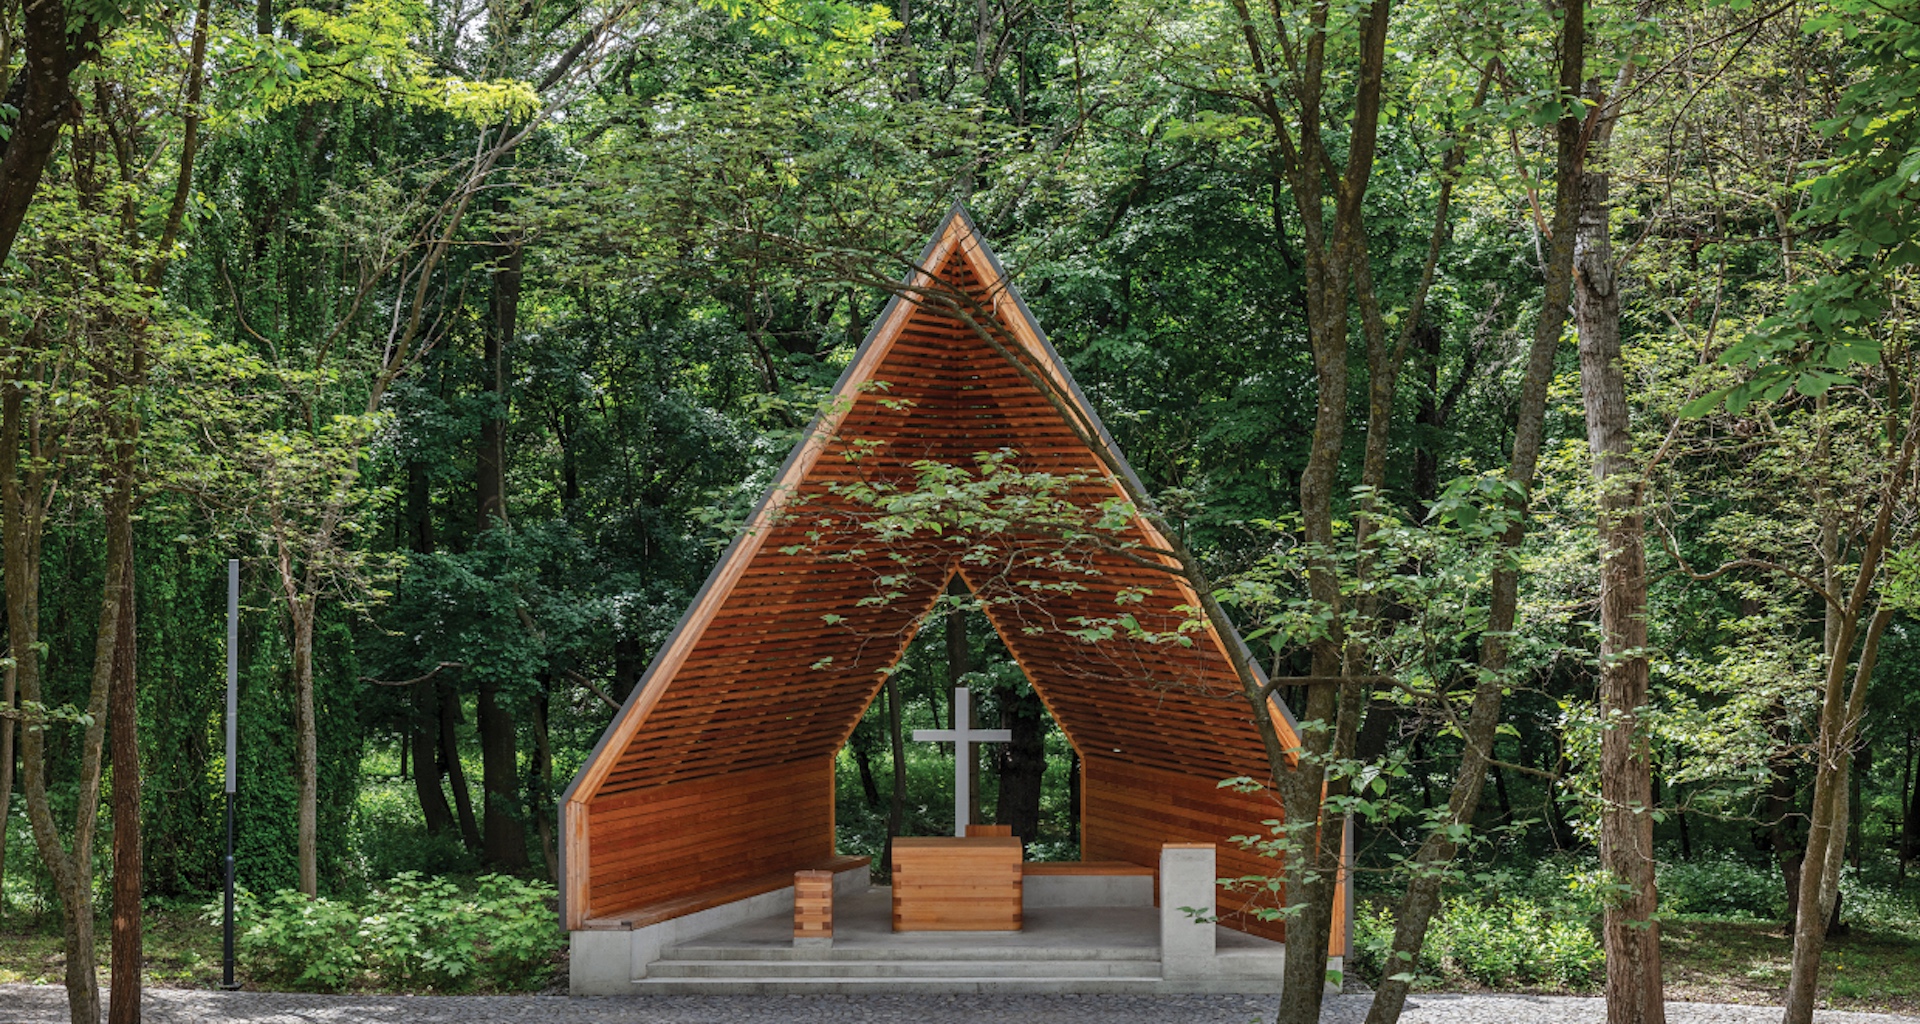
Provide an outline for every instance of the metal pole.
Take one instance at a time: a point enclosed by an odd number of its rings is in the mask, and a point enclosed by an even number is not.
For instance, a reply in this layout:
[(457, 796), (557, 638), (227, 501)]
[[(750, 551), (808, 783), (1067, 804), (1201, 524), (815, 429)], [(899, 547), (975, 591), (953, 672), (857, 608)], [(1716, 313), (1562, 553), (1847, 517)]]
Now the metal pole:
[(235, 980), (234, 914), (235, 894), (235, 807), (237, 772), (237, 708), (239, 561), (231, 558), (228, 563), (226, 736), (225, 779), (226, 828), (225, 889), (223, 924), (223, 989), (234, 990), (240, 987)]

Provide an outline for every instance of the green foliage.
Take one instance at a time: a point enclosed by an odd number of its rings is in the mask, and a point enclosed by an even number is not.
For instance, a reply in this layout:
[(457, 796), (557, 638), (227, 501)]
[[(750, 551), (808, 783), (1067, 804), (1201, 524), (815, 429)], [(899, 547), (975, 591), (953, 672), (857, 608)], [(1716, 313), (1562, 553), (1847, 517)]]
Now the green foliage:
[(1724, 850), (1696, 860), (1661, 864), (1658, 870), (1658, 886), (1661, 914), (1666, 915), (1694, 915), (1737, 918), (1778, 919), (1784, 912), (1785, 886), (1778, 870), (1756, 866)]
[[(1588, 917), (1567, 914), (1565, 908), (1509, 898), (1487, 903), (1463, 898), (1448, 901), (1431, 926), (1415, 972), (1423, 985), (1466, 982), (1487, 987), (1541, 987), (1586, 990), (1597, 984), (1604, 968), (1604, 953)], [(1391, 949), (1394, 920), (1386, 907), (1355, 914), (1354, 957), (1348, 966), (1362, 977), (1377, 982), (1385, 972)]]
[[(319, 991), (339, 991), (354, 982), (364, 970), (363, 950), (358, 934), (362, 917), (350, 903), (325, 897), (309, 898), (295, 890), (280, 889), (263, 901), (244, 888), (236, 894), (235, 920), (239, 950), (263, 979), (294, 988)], [(206, 907), (209, 918), (221, 914), (224, 907), (216, 903)]]
[[(263, 981), (305, 990), (336, 991), (368, 986), (406, 990), (465, 991), (477, 986), (504, 991), (541, 988), (546, 984), (553, 955), (564, 942), (552, 909), (556, 895), (550, 885), (497, 875), (482, 876), (470, 893), (450, 881), (404, 872), (357, 901), (305, 896), (293, 890), (280, 890), (263, 901), (243, 889), (236, 902), (239, 943), (246, 961)], [(217, 901), (206, 908), (208, 918), (217, 918), (222, 909)]]
[(1817, 397), (1836, 384), (1852, 383), (1851, 368), (1878, 363), (1889, 327), (1898, 335), (1897, 324), (1882, 321), (1897, 304), (1890, 293), (1920, 258), (1920, 106), (1920, 6), (1908, 1), (1889, 5), (1840, 0), (1808, 18), (1807, 32), (1836, 34), (1853, 47), (1860, 72), (1840, 95), (1830, 118), (1815, 125), (1830, 145), (1830, 155), (1813, 165), (1820, 173), (1805, 184), (1806, 204), (1795, 217), (1799, 229), (1818, 238), (1824, 270), (1805, 279), (1786, 296), (1784, 307), (1722, 353), (1721, 362), (1749, 370), (1747, 379), (1703, 396), (1686, 406), (1685, 414), (1699, 416), (1724, 403), (1730, 412), (1741, 413), (1753, 400), (1775, 401), (1792, 392)]

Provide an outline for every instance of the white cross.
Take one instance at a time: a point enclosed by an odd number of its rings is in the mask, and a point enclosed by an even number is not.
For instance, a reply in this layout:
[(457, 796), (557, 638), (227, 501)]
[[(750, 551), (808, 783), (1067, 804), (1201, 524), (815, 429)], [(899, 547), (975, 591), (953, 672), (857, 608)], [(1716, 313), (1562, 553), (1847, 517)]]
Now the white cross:
[(952, 718), (955, 724), (955, 729), (917, 729), (912, 733), (915, 741), (951, 742), (956, 744), (955, 810), (955, 837), (965, 837), (970, 815), (970, 771), (973, 744), (987, 742), (1011, 742), (1011, 731), (1004, 729), (973, 729), (970, 702), (970, 692), (965, 686), (954, 689)]

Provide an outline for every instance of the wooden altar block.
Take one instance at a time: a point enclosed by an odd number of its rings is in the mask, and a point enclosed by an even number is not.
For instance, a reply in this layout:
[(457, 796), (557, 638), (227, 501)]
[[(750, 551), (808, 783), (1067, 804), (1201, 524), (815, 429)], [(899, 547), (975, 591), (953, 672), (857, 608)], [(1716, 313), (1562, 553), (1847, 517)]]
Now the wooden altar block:
[(904, 837), (893, 840), (892, 910), (894, 931), (1013, 931), (1022, 928), (1022, 845), (1018, 839), (1009, 836), (983, 837)]
[(1012, 835), (1010, 825), (996, 824), (968, 824), (965, 829), (967, 838), (982, 837), (1007, 837)]
[(830, 941), (833, 933), (832, 918), (833, 872), (820, 870), (803, 870), (795, 873), (794, 922), (793, 936), (796, 944), (816, 944)]

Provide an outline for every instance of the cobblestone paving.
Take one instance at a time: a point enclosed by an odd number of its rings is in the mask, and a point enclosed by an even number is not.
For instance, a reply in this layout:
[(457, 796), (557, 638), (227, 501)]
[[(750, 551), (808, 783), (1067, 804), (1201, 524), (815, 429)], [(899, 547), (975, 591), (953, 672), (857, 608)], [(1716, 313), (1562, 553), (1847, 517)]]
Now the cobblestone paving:
[[(147, 1024), (478, 1024), (529, 1022), (544, 1024), (986, 1024), (991, 1021), (1054, 1024), (1251, 1024), (1272, 1020), (1273, 997), (1159, 996), (638, 997), (634, 998), (321, 996), (279, 993), (230, 993), (184, 990), (150, 990), (142, 1013)], [(1599, 1024), (1604, 1021), (1604, 1003), (1594, 998), (1423, 994), (1410, 1000), (1404, 1024)], [(51, 986), (0, 985), (0, 1024), (54, 1024), (68, 1020), (63, 989)], [(1777, 1007), (1668, 1003), (1670, 1024), (1771, 1024), (1781, 1017)], [(1920, 1024), (1918, 1017), (1821, 1010), (1815, 1018), (1821, 1024)], [(1369, 997), (1350, 995), (1329, 1000), (1322, 1024), (1358, 1024), (1364, 1017)]]

